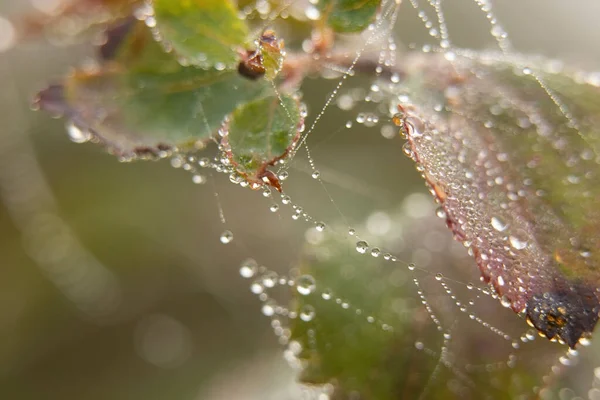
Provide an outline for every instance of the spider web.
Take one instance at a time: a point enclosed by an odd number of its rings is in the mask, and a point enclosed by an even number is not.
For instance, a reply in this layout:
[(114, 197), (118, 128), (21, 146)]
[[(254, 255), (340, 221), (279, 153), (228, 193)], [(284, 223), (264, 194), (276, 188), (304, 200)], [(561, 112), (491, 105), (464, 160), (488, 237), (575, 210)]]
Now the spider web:
[[(347, 303), (343, 292), (331, 292), (316, 279), (312, 281), (298, 272), (298, 262), (306, 252), (317, 251), (324, 245), (344, 246), (348, 257), (358, 265), (368, 258), (397, 273), (403, 283), (402, 299), (416, 302), (416, 306), (406, 308), (415, 315), (425, 314), (426, 333), (414, 335), (411, 339), (415, 349), (434, 362), (418, 397), (428, 399), (436, 385), (455, 385), (457, 395), (473, 386), (472, 373), (485, 370), (491, 382), (504, 371), (524, 365), (544, 371), (538, 386), (523, 388), (523, 396), (536, 393), (545, 398), (553, 392), (561, 398), (587, 397), (589, 387), (568, 389), (569, 380), (557, 387), (554, 382), (564, 379), (565, 367), (582, 363), (566, 371), (567, 377), (582, 370), (594, 386), (600, 378), (593, 379), (586, 357), (590, 357), (591, 349), (582, 355), (541, 339), (520, 318), (504, 308), (492, 289), (480, 283), (478, 270), (461, 245), (452, 242), (437, 214), (442, 213), (426, 193), (412, 162), (400, 155), (403, 147), (391, 118), (396, 110), (384, 89), (384, 82), (398, 83), (400, 77), (393, 72), (405, 51), (440, 52), (451, 60), (459, 51), (446, 13), (451, 6), (439, 0), (405, 0), (401, 2), (384, 0), (377, 21), (357, 39), (349, 39), (347, 62), (342, 65), (332, 62), (319, 78), (308, 80), (302, 88), (309, 111), (306, 129), (292, 158), (280, 167), (277, 173), (284, 186), (284, 194), (265, 187), (259, 191), (263, 206), (262, 212), (289, 241), (288, 263), (282, 267), (267, 264), (259, 258), (270, 251), (245, 244), (247, 239), (233, 228), (224, 197), (216, 182), (231, 171), (218, 155), (213, 158), (194, 154), (176, 154), (171, 160), (171, 166), (191, 172), (193, 183), (207, 185), (214, 195), (223, 232), (219, 241), (238, 247), (256, 262), (244, 260), (240, 267), (241, 276), (250, 279), (250, 290), (258, 297), (261, 313), (267, 317), (290, 365), (299, 371), (306, 367), (299, 356), (302, 350), (298, 341), (291, 339), (291, 325), (298, 321), (313, 322), (322, 317), (308, 309), (297, 310), (290, 301), (290, 293), (306, 291), (338, 306), (340, 311), (357, 315), (356, 324), (376, 324), (381, 330), (393, 332), (397, 327), (389, 321), (376, 319), (362, 304)], [(298, 16), (311, 19), (315, 9), (311, 5), (289, 0), (274, 8), (260, 0), (242, 10), (249, 19), (262, 19), (261, 25), (275, 24), (280, 16)], [(515, 49), (490, 2), (475, 0), (470, 4), (478, 9), (499, 52), (510, 55)], [(454, 339), (472, 331), (494, 345), (476, 365), (466, 360), (468, 351)], [(98, 292), (110, 297), (119, 293), (111, 278), (77, 243), (69, 257), (85, 257), (95, 274), (101, 274), (110, 290)], [(429, 37), (420, 43), (397, 33), (405, 19), (421, 24), (419, 29)], [(367, 57), (377, 60), (375, 79), (365, 79), (355, 73), (356, 66)], [(105, 306), (105, 298), (77, 300), (78, 290), (66, 288), (66, 295), (82, 308)], [(34, 163), (28, 165), (29, 181), (44, 193), (33, 196), (39, 199), (49, 198)], [(540, 85), (556, 103), (557, 109), (569, 120), (568, 105), (559, 102), (538, 76)], [(333, 395), (332, 387), (325, 385), (308, 393), (315, 398), (326, 399)], [(1, 180), (3, 186), (25, 180), (10, 176), (7, 169)], [(55, 213), (50, 199), (37, 203), (42, 211)], [(361, 282), (348, 277), (348, 284), (360, 287)], [(402, 102), (407, 93), (395, 93), (397, 102)], [(450, 267), (444, 255), (448, 255), (457, 262)], [(77, 142), (81, 137), (72, 130), (72, 139)], [(22, 230), (27, 231), (27, 215)], [(17, 193), (19, 188), (11, 187), (10, 192)], [(64, 227), (59, 218), (56, 226)]]
[[(456, 383), (456, 395), (468, 393), (475, 384), (471, 376), (476, 370), (487, 371), (491, 383), (495, 376), (521, 365), (540, 371), (540, 382), (535, 386), (523, 388), (521, 394), (527, 397), (535, 393), (543, 397), (572, 390), (555, 384), (563, 378), (565, 368), (579, 363), (579, 352), (552, 345), (540, 339), (534, 340), (537, 334), (515, 315), (505, 311), (493, 289), (479, 284), (477, 268), (466, 259), (462, 260), (471, 270), (453, 269), (433, 254), (437, 251), (462, 254), (457, 245), (428, 244), (417, 237), (442, 231), (441, 223), (427, 218), (436, 212), (432, 201), (420, 194), (395, 193), (393, 185), (402, 185), (402, 178), (394, 178), (401, 164), (392, 155), (385, 159), (384, 143), (372, 145), (373, 141), (394, 139), (397, 129), (391, 122), (396, 106), (383, 92), (384, 83), (398, 83), (400, 79), (394, 68), (402, 56), (401, 45), (424, 53), (441, 52), (450, 61), (465, 53), (453, 45), (443, 2), (439, 0), (424, 2), (412, 0), (406, 2), (384, 1), (377, 19), (361, 37), (355, 52), (348, 53), (346, 67), (332, 63), (322, 75), (333, 82), (322, 107), (313, 113), (291, 160), (279, 168), (278, 176), (284, 183), (285, 192), (280, 196), (265, 187), (263, 194), (271, 203), (269, 209), (280, 217), (305, 222), (309, 227), (305, 235), (309, 250), (317, 253), (321, 243), (332, 246), (325, 236), (335, 237), (336, 247), (340, 243), (357, 252), (352, 256), (358, 264), (361, 256), (381, 259), (387, 268), (401, 271), (405, 280), (413, 285), (412, 299), (417, 299), (422, 309), (413, 312), (425, 311), (430, 325), (439, 336), (415, 336), (414, 347), (436, 362), (418, 398), (427, 398), (435, 385)], [(295, 287), (300, 294), (315, 294), (338, 305), (341, 312), (357, 314), (356, 324), (377, 324), (383, 331), (394, 331), (394, 324), (376, 318), (364, 310), (362, 304), (349, 304), (342, 293), (334, 293), (310, 275), (300, 275), (296, 269), (283, 271), (246, 260), (241, 267), (242, 276), (252, 279), (251, 290), (262, 301), (261, 312), (270, 318), (274, 332), (286, 349), (285, 356), (293, 367), (301, 370), (307, 366), (298, 356), (303, 350), (298, 341), (290, 339), (295, 321), (310, 322), (321, 317), (310, 304), (300, 309), (288, 306), (288, 301), (281, 288)], [(493, 7), (491, 2), (475, 0), (474, 4), (488, 23), (489, 35), (502, 56), (510, 56), (515, 50)], [(412, 7), (430, 40), (420, 45), (396, 41), (397, 18), (407, 6)], [(492, 348), (480, 357), (481, 364), (468, 363), (465, 349), (452, 339), (474, 330), (483, 336), (488, 335)], [(374, 80), (366, 81), (356, 77), (356, 68), (365, 56), (377, 60)], [(557, 109), (572, 126), (577, 126), (564, 103), (550, 90), (540, 76), (534, 78), (555, 104)], [(361, 152), (359, 144), (343, 155), (326, 142), (336, 142), (340, 148), (358, 139), (366, 150), (377, 152), (385, 161), (373, 160)], [(308, 347), (316, 351), (319, 338), (318, 330), (308, 331), (313, 336)], [(245, 9), (247, 15), (259, 14), (263, 3), (259, 1), (255, 8)], [(395, 100), (399, 103), (405, 102), (410, 93), (399, 91)], [(398, 228), (405, 233), (391, 234), (381, 225)], [(221, 164), (205, 161), (199, 163), (218, 170)], [(320, 396), (332, 395), (332, 388), (325, 386)], [(394, 207), (395, 199), (405, 197), (402, 207)], [(185, 160), (175, 158), (175, 166), (186, 165)], [(309, 19), (316, 10), (310, 7), (305, 12)], [(302, 89), (311, 94), (310, 81)], [(293, 183), (299, 175), (299, 191)], [(316, 101), (304, 99), (311, 107)], [(221, 239), (228, 241), (228, 230)], [(313, 182), (304, 178), (306, 173)], [(418, 229), (426, 225), (425, 232)]]

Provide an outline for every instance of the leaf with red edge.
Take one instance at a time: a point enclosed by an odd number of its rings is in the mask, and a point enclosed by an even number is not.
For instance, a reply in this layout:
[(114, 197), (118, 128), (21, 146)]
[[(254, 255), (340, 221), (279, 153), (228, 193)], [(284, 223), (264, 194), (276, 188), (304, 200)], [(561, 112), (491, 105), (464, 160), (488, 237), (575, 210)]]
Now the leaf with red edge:
[(457, 239), (463, 242), (474, 256), (486, 282), (490, 282), (501, 297), (503, 304), (526, 316), (528, 322), (549, 338), (565, 342), (571, 347), (590, 336), (597, 322), (600, 309), (600, 177), (600, 87), (586, 82), (586, 76), (557, 72), (552, 64), (533, 66), (517, 59), (509, 61), (500, 57), (468, 54), (451, 63), (438, 55), (418, 57), (409, 64), (404, 85), (411, 88), (411, 104), (402, 104), (395, 119), (408, 139), (405, 150), (417, 163), (432, 192), (445, 211), (447, 224)]

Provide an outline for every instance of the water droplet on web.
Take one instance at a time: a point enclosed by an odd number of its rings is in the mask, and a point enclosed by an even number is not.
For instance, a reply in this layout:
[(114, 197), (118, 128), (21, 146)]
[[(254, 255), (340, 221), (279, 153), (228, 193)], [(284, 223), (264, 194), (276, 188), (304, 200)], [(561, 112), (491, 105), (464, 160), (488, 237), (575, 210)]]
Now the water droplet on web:
[(351, 236), (354, 236), (356, 233), (355, 229), (351, 228), (348, 230), (348, 234)]
[(509, 308), (511, 306), (511, 302), (509, 298), (506, 296), (502, 296), (501, 299), (501, 305), (504, 307)]
[(320, 172), (318, 171), (314, 171), (311, 176), (312, 176), (313, 179), (318, 179), (320, 176)]
[(380, 249), (376, 247), (371, 250), (371, 256), (375, 257), (375, 258), (379, 257), (379, 256), (381, 253)]
[(316, 287), (315, 279), (310, 275), (303, 275), (297, 279), (296, 284), (297, 291), (302, 295), (308, 295), (312, 293), (315, 289)]
[(367, 242), (362, 240), (356, 243), (356, 251), (362, 254), (366, 253), (369, 247)]
[(270, 209), (271, 212), (277, 212), (279, 209), (279, 205), (275, 204), (274, 204), (272, 205), (271, 205), (269, 209)]
[(266, 274), (262, 276), (262, 283), (264, 287), (271, 288), (275, 287), (277, 283), (278, 277), (277, 273), (273, 271), (271, 271), (266, 273)]
[(409, 263), (408, 266), (407, 266), (410, 271), (414, 271), (416, 267), (417, 266), (413, 263)]
[(507, 227), (507, 225), (503, 220), (498, 217), (492, 217), (491, 220), (491, 224), (494, 229), (499, 232), (500, 232), (504, 231)]
[(321, 297), (325, 300), (330, 300), (332, 298), (332, 294), (331, 290), (327, 289), (326, 290), (322, 292)]
[(198, 184), (203, 184), (207, 181), (205, 176), (201, 175), (193, 175), (192, 179), (193, 183)]
[(256, 281), (252, 283), (250, 288), (251, 292), (255, 294), (259, 294), (263, 293), (264, 289), (264, 287), (261, 281), (259, 280)]
[(443, 275), (442, 273), (438, 273), (435, 275), (435, 279), (438, 281), (441, 281), (443, 279)]
[(345, 125), (346, 128), (351, 128), (353, 124), (352, 121), (347, 121)]
[(322, 222), (317, 222), (315, 226), (316, 230), (320, 232), (323, 232), (325, 229), (325, 224)]
[(250, 278), (254, 276), (257, 270), (258, 266), (256, 261), (252, 259), (246, 259), (242, 264), (240, 268), (240, 275), (245, 278)]
[(233, 239), (233, 234), (231, 231), (227, 230), (226, 230), (221, 234), (220, 239), (221, 243), (226, 244), (230, 243)]
[(301, 310), (300, 313), (300, 319), (305, 322), (308, 322), (312, 320), (315, 316), (315, 308), (310, 305), (304, 305)]
[(269, 317), (274, 315), (276, 310), (277, 304), (274, 300), (269, 300), (262, 305), (261, 311), (265, 316), (269, 316)]
[(291, 198), (289, 196), (285, 195), (282, 198), (282, 203), (286, 205), (290, 204), (291, 202)]
[(289, 175), (287, 171), (282, 171), (282, 172), (278, 174), (278, 179), (281, 181), (283, 181), (287, 179)]

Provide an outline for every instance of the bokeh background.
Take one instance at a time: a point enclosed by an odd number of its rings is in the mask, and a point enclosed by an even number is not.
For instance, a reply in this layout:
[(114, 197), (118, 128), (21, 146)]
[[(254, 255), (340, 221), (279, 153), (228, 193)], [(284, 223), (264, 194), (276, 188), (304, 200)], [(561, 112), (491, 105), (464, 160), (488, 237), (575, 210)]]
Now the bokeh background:
[[(58, 45), (44, 37), (10, 45), (8, 20), (16, 20), (36, 7), (49, 9), (56, 0), (0, 0), (0, 276), (0, 399), (241, 399), (272, 400), (297, 399), (302, 393), (281, 354), (281, 348), (246, 281), (239, 276), (239, 263), (250, 255), (273, 270), (288, 271), (296, 262), (307, 225), (268, 211), (270, 203), (258, 193), (229, 184), (226, 176), (208, 176), (205, 185), (194, 185), (189, 174), (171, 167), (168, 161), (122, 164), (94, 144), (75, 145), (66, 135), (65, 122), (29, 109), (33, 94), (94, 54), (88, 43)], [(333, 107), (308, 143), (333, 197), (352, 225), (376, 210), (394, 208), (408, 194), (425, 189), (411, 162), (401, 154), (401, 140), (382, 138), (378, 128), (339, 130), (352, 115)], [(497, 1), (497, 13), (519, 51), (555, 57), (589, 70), (600, 69), (599, 2), (551, 0)], [(458, 46), (484, 48), (494, 45), (485, 20), (474, 1), (448, 0), (444, 2), (453, 41)], [(299, 162), (286, 183), (286, 191), (315, 218), (333, 222), (339, 217), (321, 187), (310, 178), (306, 164)], [(428, 41), (415, 12), (407, 2), (402, 7), (397, 35), (404, 43)], [(336, 82), (317, 79), (307, 83), (304, 98), (314, 116)], [(226, 228), (234, 232), (234, 242), (222, 245), (218, 238)], [(348, 88), (366, 88), (366, 82), (349, 81)], [(223, 208), (226, 224), (220, 222), (219, 205)]]

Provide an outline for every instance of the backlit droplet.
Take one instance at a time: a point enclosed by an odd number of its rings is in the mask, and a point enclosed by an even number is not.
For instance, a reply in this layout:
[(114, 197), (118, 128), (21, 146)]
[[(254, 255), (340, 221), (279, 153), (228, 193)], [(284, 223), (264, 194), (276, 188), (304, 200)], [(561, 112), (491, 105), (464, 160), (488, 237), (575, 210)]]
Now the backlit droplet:
[(511, 306), (511, 302), (509, 298), (506, 296), (502, 296), (501, 299), (501, 304), (502, 306), (507, 308)]
[(275, 314), (275, 310), (277, 305), (273, 300), (269, 300), (262, 305), (261, 312), (266, 316), (272, 316)]
[(411, 264), (407, 264), (409, 265), (407, 266), (410, 271), (414, 271), (416, 267), (417, 266), (413, 263), (409, 263)]
[(441, 281), (443, 279), (443, 275), (441, 273), (437, 273), (435, 276), (435, 278), (437, 281)]
[(255, 260), (251, 259), (246, 259), (242, 264), (240, 268), (240, 275), (245, 278), (250, 278), (254, 276), (256, 272), (258, 266)]
[(315, 308), (310, 305), (304, 305), (301, 310), (300, 313), (300, 318), (301, 320), (306, 322), (310, 321), (314, 318), (315, 314)]
[(369, 247), (367, 242), (361, 240), (356, 243), (356, 249), (359, 253), (363, 254), (367, 251)]
[(519, 238), (511, 235), (509, 238), (510, 245), (515, 249), (520, 250), (524, 249), (527, 247), (527, 243), (526, 241)]
[(325, 224), (322, 222), (317, 222), (315, 226), (316, 230), (320, 232), (323, 232), (325, 229)]
[(321, 297), (325, 300), (330, 300), (332, 298), (332, 294), (331, 290), (327, 289), (326, 290), (322, 292)]
[(492, 217), (491, 220), (491, 224), (494, 229), (499, 232), (505, 231), (504, 230), (507, 228), (507, 224), (501, 219), (497, 217)]
[(320, 176), (320, 172), (318, 171), (314, 171), (311, 176), (312, 176), (313, 179), (318, 179)]
[(221, 243), (226, 244), (230, 243), (233, 239), (233, 234), (231, 231), (227, 230), (226, 230), (221, 234), (220, 239)]
[(379, 257), (379, 256), (381, 253), (380, 249), (376, 247), (371, 250), (371, 256), (375, 257)]
[(297, 279), (296, 284), (297, 291), (302, 295), (308, 295), (312, 293), (315, 289), (316, 287), (315, 279), (310, 275), (303, 275)]

